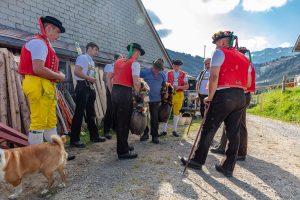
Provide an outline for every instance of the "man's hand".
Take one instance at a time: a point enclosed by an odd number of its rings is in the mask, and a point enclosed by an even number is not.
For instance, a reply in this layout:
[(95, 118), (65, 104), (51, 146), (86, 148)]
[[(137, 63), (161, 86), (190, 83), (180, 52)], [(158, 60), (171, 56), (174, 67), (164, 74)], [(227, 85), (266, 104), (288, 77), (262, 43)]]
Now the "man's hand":
[(65, 74), (63, 74), (60, 70), (58, 73), (58, 80), (61, 82), (65, 80)]
[(89, 82), (94, 83), (98, 80), (97, 79), (93, 77), (89, 77), (88, 80)]
[(209, 96), (204, 99), (204, 103), (207, 105), (212, 101), (212, 97), (211, 99)]

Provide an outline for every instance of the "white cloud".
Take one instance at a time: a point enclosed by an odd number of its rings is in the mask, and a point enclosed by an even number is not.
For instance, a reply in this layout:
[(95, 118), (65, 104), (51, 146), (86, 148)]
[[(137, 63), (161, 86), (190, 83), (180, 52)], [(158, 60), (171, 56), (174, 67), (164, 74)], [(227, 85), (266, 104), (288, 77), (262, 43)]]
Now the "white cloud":
[(280, 43), (279, 47), (284, 47), (282, 48), (291, 47), (291, 43), (287, 42), (285, 42), (281, 44)]
[(273, 8), (280, 7), (284, 5), (289, 1), (287, 0), (243, 0), (242, 6), (243, 4), (243, 9), (247, 11), (258, 12), (268, 11)]
[(223, 14), (227, 13), (231, 11), (239, 4), (240, 0), (185, 0), (186, 4), (191, 11), (201, 15), (206, 14)]
[(242, 46), (246, 47), (251, 51), (259, 51), (264, 49), (267, 48), (271, 47), (270, 43), (269, 42), (265, 37), (261, 36), (257, 36), (255, 37), (251, 37), (253, 38), (243, 40), (239, 40), (239, 44), (240, 48)]

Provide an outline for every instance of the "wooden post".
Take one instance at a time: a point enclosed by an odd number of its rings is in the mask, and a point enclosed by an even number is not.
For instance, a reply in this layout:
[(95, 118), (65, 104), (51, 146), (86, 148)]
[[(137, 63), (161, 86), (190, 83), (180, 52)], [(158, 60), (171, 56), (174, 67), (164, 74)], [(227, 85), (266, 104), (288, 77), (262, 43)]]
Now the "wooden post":
[(286, 92), (285, 91), (285, 84), (287, 79), (286, 75), (283, 75), (282, 86), (282, 93)]
[(262, 93), (259, 97), (260, 103), (260, 112), (264, 111), (263, 110), (263, 95)]

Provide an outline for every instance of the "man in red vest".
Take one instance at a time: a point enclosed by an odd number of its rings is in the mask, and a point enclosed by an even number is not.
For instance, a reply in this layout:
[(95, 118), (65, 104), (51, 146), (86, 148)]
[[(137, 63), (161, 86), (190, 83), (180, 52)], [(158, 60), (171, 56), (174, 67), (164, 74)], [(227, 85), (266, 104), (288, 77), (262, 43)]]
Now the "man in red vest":
[[(237, 161), (243, 161), (246, 159), (247, 151), (248, 135), (246, 123), (246, 110), (249, 105), (250, 105), (251, 97), (251, 92), (255, 92), (256, 88), (256, 84), (255, 80), (256, 78), (256, 74), (255, 69), (251, 63), (251, 69), (252, 67), (251, 74), (251, 81), (252, 79), (251, 85), (245, 92), (246, 105), (242, 115), (240, 133), (240, 144), (238, 154)], [(211, 149), (212, 154), (213, 153), (224, 154), (227, 143), (226, 131), (225, 127), (224, 127), (220, 143), (218, 144), (216, 148)], [(249, 58), (251, 62), (251, 54), (249, 50), (245, 47), (239, 47), (238, 51), (245, 55), (247, 53), (249, 54)]]
[(140, 65), (137, 60), (146, 53), (139, 44), (135, 43), (130, 43), (127, 47), (129, 54), (127, 58), (122, 58), (117, 60), (114, 65), (113, 77), (112, 100), (114, 113), (114, 117), (116, 125), (117, 141), (117, 152), (119, 160), (128, 159), (132, 159), (137, 158), (137, 154), (130, 152), (134, 149), (128, 145), (128, 137), (129, 133), (130, 121), (133, 110), (133, 89), (135, 94), (139, 93), (141, 87), (140, 74)]
[(227, 137), (229, 141), (225, 159), (219, 164), (215, 165), (216, 170), (227, 177), (231, 177), (235, 166), (239, 145), (239, 139), (241, 120), (245, 105), (245, 97), (244, 92), (251, 84), (251, 78), (249, 78), (249, 74), (251, 74), (251, 65), (249, 60), (241, 53), (234, 48), (231, 48), (233, 41), (238, 38), (229, 31), (221, 31), (213, 35), (213, 43), (216, 44), (216, 49), (212, 56), (209, 81), (208, 85), (209, 89), (208, 97), (205, 99), (205, 103), (209, 105), (205, 122), (202, 129), (199, 143), (195, 154), (189, 163), (185, 158), (181, 158), (181, 162), (188, 165), (188, 167), (201, 170), (207, 157), (208, 151), (215, 134), (222, 122), (225, 123)]
[[(179, 137), (179, 133), (177, 131), (177, 125), (179, 120), (180, 110), (181, 110), (184, 99), (184, 90), (186, 90), (189, 88), (187, 76), (185, 72), (181, 70), (181, 65), (182, 67), (183, 63), (181, 60), (173, 60), (173, 65), (172, 67), (173, 69), (167, 73), (167, 82), (171, 84), (174, 88), (176, 91), (172, 98), (173, 110), (173, 136), (178, 137)], [(158, 136), (163, 136), (167, 134), (167, 128), (168, 122), (163, 124), (163, 132)]]
[(36, 35), (31, 39), (22, 47), (20, 60), (19, 73), (25, 76), (22, 87), (25, 94), (28, 98), (31, 112), (30, 119), (31, 121), (28, 139), (29, 144), (37, 144), (43, 142), (44, 139), (51, 143), (51, 135), (57, 134), (56, 123), (57, 125), (56, 110), (56, 90), (55, 83), (58, 81), (62, 81), (65, 79), (65, 75), (59, 71), (59, 60), (51, 44), (53, 42), (59, 38), (60, 34), (65, 32), (65, 29), (59, 19), (49, 16), (39, 18), (41, 33)]

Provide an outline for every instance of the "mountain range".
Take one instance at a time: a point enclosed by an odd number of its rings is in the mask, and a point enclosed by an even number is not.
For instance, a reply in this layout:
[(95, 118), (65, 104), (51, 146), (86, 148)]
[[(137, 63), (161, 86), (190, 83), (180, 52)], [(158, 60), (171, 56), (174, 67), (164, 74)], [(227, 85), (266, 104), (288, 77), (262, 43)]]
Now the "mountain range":
[[(292, 51), (292, 47), (285, 48), (279, 47), (277, 48), (267, 48), (263, 50), (251, 52), (252, 56), (252, 60), (255, 68), (257, 72), (257, 79), (258, 85), (268, 85), (276, 83), (280, 83), (282, 80), (282, 76), (286, 75), (291, 78), (300, 73), (300, 54), (294, 53)], [(197, 76), (203, 68), (203, 58), (199, 56), (193, 56), (189, 54), (183, 53), (178, 52), (166, 49), (171, 59), (181, 59), (183, 62), (183, 70), (187, 72), (188, 74), (193, 76)]]

